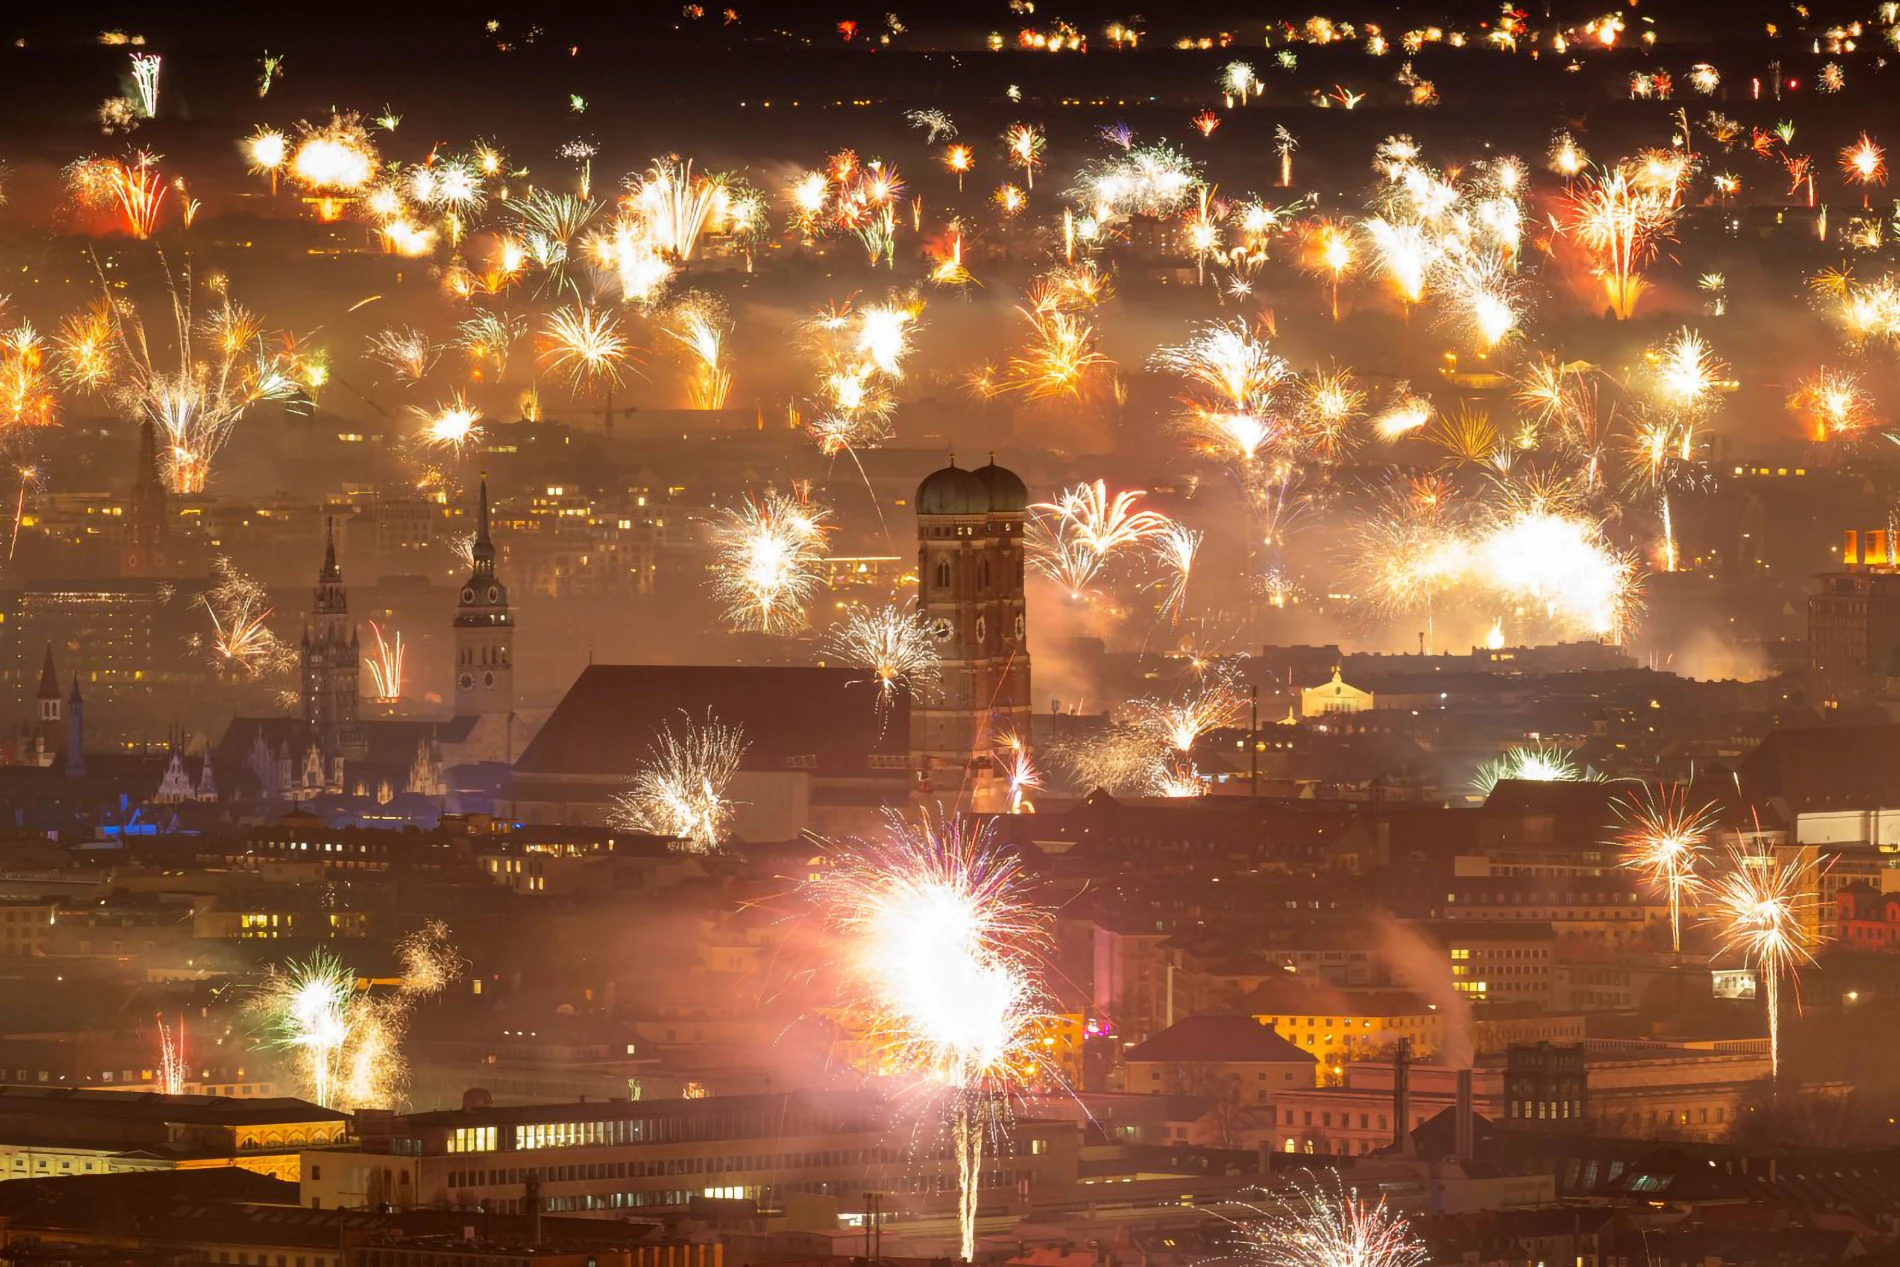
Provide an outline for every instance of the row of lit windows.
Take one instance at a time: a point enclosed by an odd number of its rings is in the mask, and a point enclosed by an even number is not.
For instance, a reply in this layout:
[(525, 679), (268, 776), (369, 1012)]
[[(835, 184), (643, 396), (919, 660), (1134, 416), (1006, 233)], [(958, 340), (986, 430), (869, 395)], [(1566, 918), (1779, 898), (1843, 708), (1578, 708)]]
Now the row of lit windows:
[(713, 1141), (808, 1135), (829, 1135), (854, 1133), (872, 1129), (866, 1120), (850, 1114), (795, 1109), (784, 1114), (735, 1110), (668, 1117), (596, 1119), (506, 1126), (495, 1148), (523, 1150), (636, 1143)]
[[(452, 1188), (522, 1183), (530, 1173), (539, 1173), (549, 1183), (581, 1182), (608, 1179), (631, 1179), (694, 1175), (722, 1175), (732, 1172), (788, 1170), (846, 1166), (859, 1167), (886, 1165), (913, 1158), (911, 1153), (877, 1148), (870, 1149), (810, 1151), (752, 1155), (659, 1158), (552, 1166), (539, 1171), (517, 1167), (449, 1172), (447, 1183)], [(492, 1151), (492, 1139), (488, 1146), (449, 1147), (452, 1153)]]
[(486, 1151), (494, 1151), (497, 1147), (498, 1128), (493, 1126), (483, 1127), (459, 1128), (451, 1133), (447, 1141), (447, 1152), (452, 1153), (460, 1153)]

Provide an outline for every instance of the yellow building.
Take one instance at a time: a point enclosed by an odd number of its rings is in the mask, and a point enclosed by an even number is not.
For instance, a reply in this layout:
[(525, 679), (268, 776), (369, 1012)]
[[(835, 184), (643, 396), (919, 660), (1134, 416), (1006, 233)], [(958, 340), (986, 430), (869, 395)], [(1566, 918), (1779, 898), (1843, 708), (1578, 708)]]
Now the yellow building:
[(1276, 1034), (1274, 1030), (1249, 1016), (1212, 1013), (1186, 1017), (1150, 1039), (1127, 1050), (1124, 1057), (1124, 1090), (1139, 1094), (1212, 1096), (1245, 1106), (1265, 1106), (1283, 1091), (1316, 1085), (1314, 1067), (1317, 1057)]
[(0, 1087), (0, 1180), (39, 1178), (149, 1170), (237, 1167), (289, 1181), (297, 1181), (300, 1150), (342, 1142), (346, 1133), (347, 1115), (292, 1098), (252, 1099), (10, 1085)]
[(1430, 1057), (1441, 1045), (1443, 1019), (1434, 1007), (1409, 992), (1394, 990), (1349, 991), (1276, 982), (1250, 994), (1246, 1005), (1255, 1020), (1315, 1057), (1315, 1086), (1340, 1085), (1346, 1064), (1390, 1051), (1400, 1039), (1410, 1039), (1415, 1056)]
[(1335, 667), (1331, 681), (1317, 686), (1303, 689), (1301, 693), (1302, 716), (1308, 718), (1337, 714), (1347, 714), (1370, 710), (1374, 707), (1374, 693), (1344, 683), (1339, 668)]

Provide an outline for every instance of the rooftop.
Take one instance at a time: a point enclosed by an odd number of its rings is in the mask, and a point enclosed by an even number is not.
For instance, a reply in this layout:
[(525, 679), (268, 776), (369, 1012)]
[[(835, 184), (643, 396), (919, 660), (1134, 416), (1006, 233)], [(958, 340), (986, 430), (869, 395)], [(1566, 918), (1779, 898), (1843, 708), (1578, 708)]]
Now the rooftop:
[(1125, 1053), (1127, 1062), (1280, 1063), (1316, 1063), (1316, 1057), (1285, 1039), (1248, 1015), (1207, 1014), (1187, 1017)]

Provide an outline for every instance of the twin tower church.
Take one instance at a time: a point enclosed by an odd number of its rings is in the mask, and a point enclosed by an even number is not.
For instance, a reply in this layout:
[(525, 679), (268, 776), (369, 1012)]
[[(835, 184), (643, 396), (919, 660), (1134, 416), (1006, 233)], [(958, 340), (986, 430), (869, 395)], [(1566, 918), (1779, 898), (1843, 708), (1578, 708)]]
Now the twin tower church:
[(445, 793), (442, 771), (453, 766), (511, 762), (517, 749), (514, 679), (514, 616), (506, 587), (497, 575), (485, 478), (480, 485), (477, 527), (468, 571), (457, 596), (453, 627), (453, 715), (446, 719), (366, 718), (361, 713), (361, 646), (337, 554), (333, 524), (326, 532), (325, 554), (299, 650), (301, 716), (234, 719), (218, 748), (220, 764), (242, 770), (248, 792), (263, 799), (311, 800), (321, 796), (372, 795), (385, 801), (398, 792), (437, 798)]
[[(301, 800), (328, 794), (364, 795), (367, 788), (441, 796), (444, 769), (483, 763), (512, 763), (523, 749), (513, 683), (515, 618), (506, 587), (498, 576), (484, 479), (470, 567), (457, 596), (453, 627), (453, 715), (445, 720), (362, 717), (360, 710), (361, 649), (332, 535), (328, 541), (301, 650), (301, 717), (237, 719), (219, 747), (221, 760), (248, 769), (263, 797)], [(941, 661), (939, 685), (909, 700), (908, 764), (917, 796), (988, 813), (1009, 808), (1010, 788), (1001, 749), (1030, 739), (1031, 669), (1026, 635), (1025, 556), (1028, 495), (1022, 479), (993, 462), (972, 470), (952, 462), (924, 478), (916, 493), (918, 612)], [(575, 690), (592, 689), (585, 675)]]

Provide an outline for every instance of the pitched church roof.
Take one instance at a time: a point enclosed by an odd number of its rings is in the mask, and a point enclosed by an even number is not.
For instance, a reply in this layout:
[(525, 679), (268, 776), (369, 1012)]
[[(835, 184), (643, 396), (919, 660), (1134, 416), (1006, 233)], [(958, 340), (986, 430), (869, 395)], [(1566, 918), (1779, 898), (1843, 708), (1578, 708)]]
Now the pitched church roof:
[(865, 771), (873, 754), (898, 755), (908, 750), (908, 699), (900, 696), (882, 719), (878, 715), (873, 687), (859, 670), (809, 666), (711, 666), (589, 665), (515, 764), (515, 774), (624, 778), (646, 761), (659, 730), (680, 727), (687, 718), (702, 725), (709, 714), (724, 725), (741, 727), (747, 747), (743, 768), (781, 769), (790, 758), (814, 757), (818, 772)]
[(63, 694), (58, 683), (54, 662), (52, 642), (46, 644), (37, 696), (38, 700), (62, 700)]

